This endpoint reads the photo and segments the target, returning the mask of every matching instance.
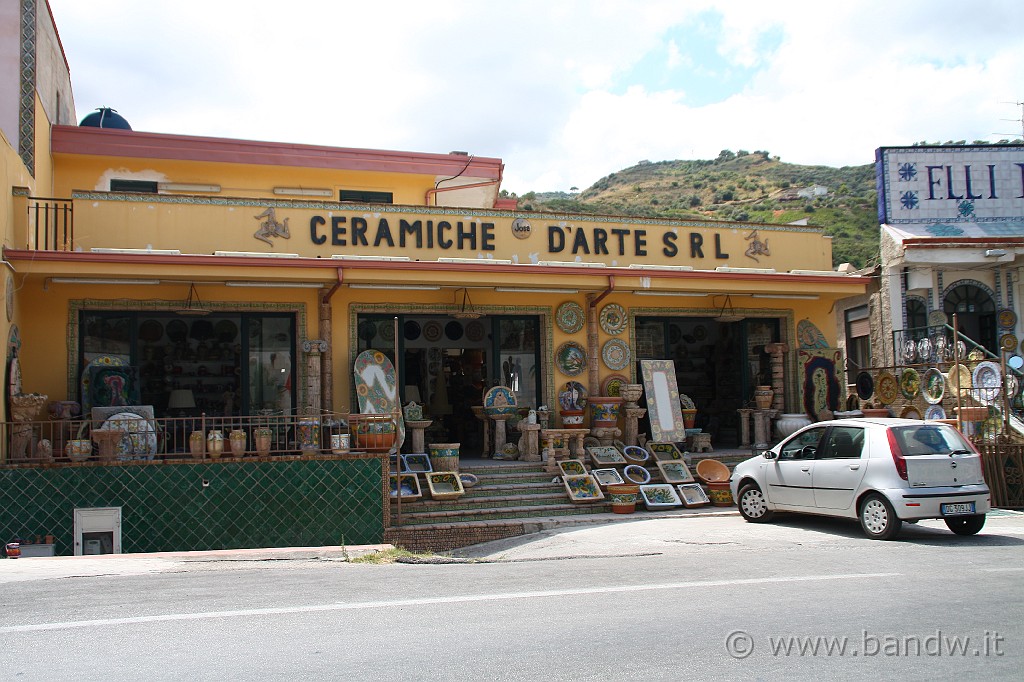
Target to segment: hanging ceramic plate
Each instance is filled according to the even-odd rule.
[[[183,320],[170,320],[166,326],[166,333],[169,339],[176,343],[180,343],[185,340],[188,332],[188,326]]]
[[[581,305],[573,301],[567,301],[558,306],[556,313],[556,323],[559,329],[565,333],[569,334],[573,334],[580,331],[583,327],[585,322],[585,314]]]
[[[911,368],[905,368],[900,376],[900,391],[906,399],[913,400],[920,393],[920,376],[917,371]]]
[[[140,326],[138,333],[139,339],[152,343],[158,341],[163,337],[164,329],[162,324],[158,321],[153,319],[145,320]]]
[[[702,325],[698,325],[694,327],[693,333],[694,337],[698,341],[705,340],[707,333],[706,327]]]
[[[556,349],[555,356],[556,365],[561,372],[568,376],[576,376],[582,373],[586,367],[587,363],[586,353],[584,349],[579,343],[570,341],[562,344]]]
[[[613,335],[619,334],[627,327],[627,319],[625,311],[623,307],[616,303],[609,303],[602,308],[599,319],[601,328],[607,333]]]
[[[924,416],[925,420],[933,420],[946,419],[946,413],[942,406],[937,404],[932,404],[926,410]]]
[[[420,337],[421,333],[421,328],[418,322],[411,320],[407,320],[403,326],[403,333],[406,340],[410,341],[414,341]]]
[[[688,395],[680,393],[679,397],[680,403],[682,409],[696,409],[695,405],[693,401]]]
[[[366,341],[371,341],[375,338],[377,331],[377,325],[373,322],[368,320],[364,320],[358,323],[357,329],[358,337]]]
[[[622,339],[614,338],[606,342],[602,349],[602,358],[605,364],[609,369],[616,370],[621,370],[628,366],[630,359],[630,351],[628,345]]]
[[[436,320],[432,320],[425,323],[423,327],[423,336],[427,341],[432,343],[440,340],[443,333],[443,328],[440,322]]]
[[[680,327],[675,324],[669,324],[669,344],[673,346],[677,345],[680,341],[684,340],[684,336]]]
[[[941,326],[947,324],[947,317],[945,312],[940,310],[933,310],[928,315],[928,324],[931,326]]]
[[[622,386],[628,383],[628,378],[622,375],[616,374],[612,374],[605,378],[601,385],[603,395],[609,397],[620,397],[620,390]]]
[[[978,364],[972,375],[972,379],[975,395],[982,402],[987,405],[995,401],[1000,392],[1002,382],[999,365],[990,361],[985,361]]]
[[[870,374],[870,373],[863,371],[858,374],[856,380],[857,394],[860,399],[865,401],[870,399],[874,393],[874,382]]]
[[[936,334],[933,338],[932,343],[935,353],[937,361],[944,361],[949,359],[950,353],[950,347],[947,339],[944,335]]]
[[[455,341],[461,339],[464,333],[464,329],[462,323],[453,319],[445,325],[444,330],[445,336],[450,340]]]
[[[917,343],[917,352],[919,357],[922,362],[926,362],[930,360],[932,355],[932,344],[929,338],[925,337],[918,340]]]
[[[1008,333],[1001,336],[1000,341],[1001,348],[1005,352],[1013,352],[1016,348],[1018,341],[1017,337],[1013,333]]]
[[[916,406],[912,405],[908,405],[900,412],[900,417],[906,419],[916,419],[920,420],[922,418],[921,414],[919,410]]]
[[[962,340],[958,340],[956,343],[956,347],[955,351],[957,356],[961,359],[963,359],[967,356],[967,352],[966,343]]]
[[[952,366],[947,374],[947,380],[951,390],[955,393],[969,391],[972,385],[971,373],[965,365],[961,364]]]
[[[467,339],[472,342],[478,342],[484,339],[486,332],[484,324],[478,320],[473,320],[468,322],[465,329]]]
[[[231,343],[235,341],[238,335],[238,327],[232,320],[226,319],[222,319],[215,324],[214,329],[215,335],[218,341],[222,343]]]
[[[378,328],[379,333],[382,339],[387,342],[391,342],[394,341],[395,337],[394,321],[389,319],[379,323]]]
[[[922,392],[923,396],[927,402],[934,405],[940,402],[944,395],[946,381],[944,376],[937,368],[933,367],[927,370],[924,375],[922,387]]]
[[[998,322],[1000,327],[1006,329],[1012,329],[1016,323],[1017,319],[1016,313],[1011,309],[1001,309],[998,313]]]
[[[903,359],[905,363],[913,363],[917,356],[917,343],[912,339],[905,339],[903,343]]]
[[[890,404],[895,400],[899,393],[899,384],[894,376],[887,371],[882,371],[879,375],[876,385],[876,393],[880,401],[886,405]]]

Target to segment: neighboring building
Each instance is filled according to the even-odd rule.
[[[189,409],[219,428],[248,431],[270,415],[294,419],[277,437],[282,451],[297,451],[302,414],[326,421],[359,410],[352,362],[364,349],[380,349],[397,361],[400,402],[418,395],[434,422],[427,442],[460,441],[467,454],[483,450],[484,424],[472,413],[484,389],[500,383],[514,388],[522,406],[555,405],[567,381],[580,381],[593,396],[612,382],[637,381],[636,359],[673,359],[679,386],[699,407],[698,422],[720,445],[739,443],[739,414],[760,384],[775,384],[777,410],[804,411],[809,385],[802,352],[821,355],[831,382],[842,367],[831,330],[835,302],[865,292],[865,278],[831,269],[831,240],[814,227],[522,213],[500,197],[502,161],[463,153],[436,154],[336,148],[140,132],[107,110],[73,126],[67,72],[46,3],[2,1],[3,32],[37,11],[36,31],[22,31],[22,64],[33,59],[63,68],[37,71],[32,84],[5,73],[3,102],[13,89],[34,123],[30,131],[3,112],[5,321],[10,379],[3,399],[9,416],[15,392],[44,394],[52,402],[90,402],[145,406],[172,431],[184,427],[171,419]],[[232,462],[188,460],[188,434],[163,432],[158,439],[131,442],[127,457],[167,461],[168,467],[130,460],[28,468],[46,432],[59,458],[73,421],[52,432],[10,424],[0,460],[0,533],[33,532],[26,520],[48,519],[61,553],[84,550],[79,510],[120,509],[121,547],[124,551],[379,541],[387,518],[383,489],[386,455],[268,458]],[[26,489],[76,492],[49,500],[18,497]],[[113,365],[116,382],[101,385],[96,377]],[[177,401],[188,392],[193,408]]]

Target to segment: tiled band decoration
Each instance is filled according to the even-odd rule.
[[[266,462],[172,463],[161,465],[82,466],[51,468],[16,468],[0,470],[0,539],[31,538],[37,535],[54,534],[57,555],[73,555],[73,519],[75,507],[122,507],[121,541],[123,553],[380,543],[384,536],[383,457],[351,460],[318,458]]]

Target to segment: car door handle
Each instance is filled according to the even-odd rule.
[[[805,472],[809,472],[810,471],[810,467],[801,467],[801,471]]]
[[[858,470],[860,467],[860,465],[858,464],[851,464],[850,467],[851,470]]]

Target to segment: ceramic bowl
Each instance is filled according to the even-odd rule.
[[[730,471],[728,467],[720,461],[712,459],[700,460],[696,466],[696,472],[698,477],[703,481],[707,483],[724,482],[729,480],[730,476]]]
[[[635,464],[631,464],[624,467],[622,474],[624,479],[631,483],[642,485],[649,483],[651,479],[651,475],[649,471],[640,465]]]

